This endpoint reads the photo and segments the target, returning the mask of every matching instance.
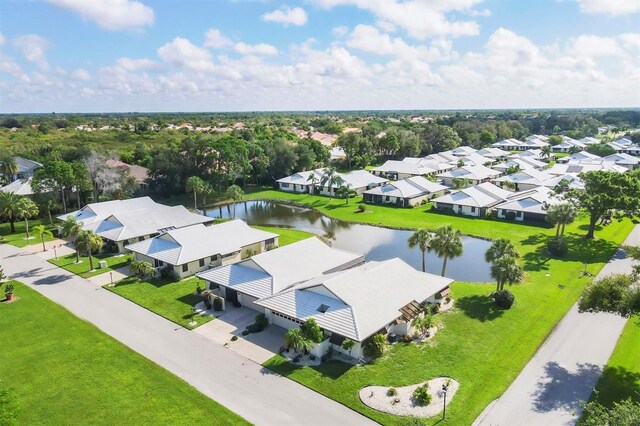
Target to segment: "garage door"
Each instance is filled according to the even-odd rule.
[[[272,323],[285,329],[295,328],[299,327],[300,324],[297,323],[291,320],[286,318],[279,314],[275,312],[272,312],[271,319],[272,317]]]
[[[254,303],[259,299],[245,294],[241,294],[241,298],[240,303],[244,306],[255,310],[259,312],[264,313],[264,307],[259,306]]]

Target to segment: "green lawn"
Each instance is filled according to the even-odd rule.
[[[76,263],[76,253],[60,257],[56,260],[51,258],[49,262],[62,268],[70,272],[85,278],[91,277],[97,275],[126,266],[131,258],[131,254],[117,254],[115,255],[111,253],[99,254],[93,256],[93,264],[94,268],[98,268],[100,261],[107,261],[107,267],[98,269],[91,270],[89,259],[87,256],[80,256],[81,263]]]
[[[586,231],[586,217],[582,214],[577,222],[567,227],[567,237],[571,251],[565,260],[550,259],[546,253],[545,243],[554,230],[548,227],[517,224],[505,221],[474,219],[432,212],[430,205],[412,209],[368,205],[366,214],[354,212],[361,197],[346,206],[343,200],[329,200],[325,197],[291,194],[270,190],[253,192],[249,197],[292,201],[311,207],[338,219],[403,228],[436,228],[445,224],[451,224],[466,234],[486,238],[508,238],[516,243],[527,275],[523,284],[510,288],[516,296],[516,305],[509,311],[496,310],[486,297],[495,287],[491,284],[453,283],[452,287],[456,310],[438,315],[444,327],[430,343],[420,346],[399,344],[385,357],[363,367],[351,367],[339,362],[330,362],[316,368],[293,366],[276,357],[266,362],[266,366],[330,397],[384,424],[402,424],[406,419],[376,412],[358,401],[358,390],[366,385],[400,386],[413,384],[438,376],[449,376],[461,382],[461,387],[447,411],[447,424],[469,425],[491,401],[500,396],[523,368],[553,328],[575,302],[589,279],[582,277],[583,263],[587,262],[589,272],[596,274],[608,260],[633,227],[631,220],[624,220],[596,230],[596,240],[585,240],[581,237]],[[437,423],[439,418],[426,423]]]
[[[20,283],[15,283],[18,300],[10,304],[0,303],[0,342],[4,342],[0,351],[0,386],[14,387],[20,405],[17,424],[76,424],[80,425],[119,424],[196,424],[200,423],[235,424],[248,424],[243,419],[205,396],[182,380],[108,336],[90,324],[74,316],[66,310]]]
[[[628,320],[622,334],[597,386],[598,396],[599,401],[608,406],[612,406],[612,402],[623,400],[629,397],[636,401],[640,402],[640,361],[638,353],[640,349],[640,316],[635,316]]]
[[[213,317],[196,316],[194,320],[198,323],[194,326],[187,325],[191,320],[191,308],[203,299],[195,293],[196,286],[205,287],[204,281],[194,277],[177,282],[166,279],[159,279],[143,281],[135,277],[131,277],[120,281],[113,287],[103,287],[155,313],[188,329],[192,329],[212,320]],[[303,231],[275,227],[261,227],[256,228],[280,234],[280,247],[312,236],[314,235]]]
[[[0,243],[5,243],[13,245],[17,247],[23,247],[36,244],[41,244],[41,240],[34,232],[34,226],[42,224],[46,225],[48,229],[52,231],[55,236],[55,227],[48,224],[48,220],[42,219],[29,220],[30,239],[26,240],[25,225],[24,221],[19,221],[15,222],[16,233],[11,233],[9,223],[0,223]],[[54,238],[46,236],[44,241],[52,241]]]

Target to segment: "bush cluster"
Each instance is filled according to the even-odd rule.
[[[513,304],[515,300],[515,296],[508,290],[504,289],[494,293],[494,300],[496,305],[501,308],[506,309],[510,309]]]
[[[568,246],[566,241],[563,237],[559,236],[551,239],[547,244],[547,248],[549,253],[554,256],[559,257],[563,257],[567,254],[568,250]]]
[[[429,387],[427,383],[417,387],[414,391],[412,395],[417,405],[422,406],[426,406],[431,402],[432,398],[431,394],[429,392]]]

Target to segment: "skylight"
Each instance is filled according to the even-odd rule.
[[[330,307],[324,304],[321,304],[317,309],[318,312],[325,313],[329,308]]]

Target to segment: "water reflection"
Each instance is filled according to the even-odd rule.
[[[395,230],[345,222],[329,218],[314,210],[268,201],[247,201],[237,204],[235,210],[236,218],[242,219],[253,225],[273,225],[284,226],[311,232],[330,238],[333,247],[364,254],[367,260],[385,260],[395,257],[399,257],[417,269],[421,269],[421,253],[416,249],[408,249],[407,241],[413,231]],[[471,237],[463,237],[464,255],[448,261],[446,276],[459,281],[484,282],[491,281],[489,266],[484,260],[484,253],[491,242]],[[427,254],[427,271],[436,274],[440,273],[443,261],[434,254]],[[233,207],[228,205],[207,211],[207,216],[228,218],[233,216]]]

